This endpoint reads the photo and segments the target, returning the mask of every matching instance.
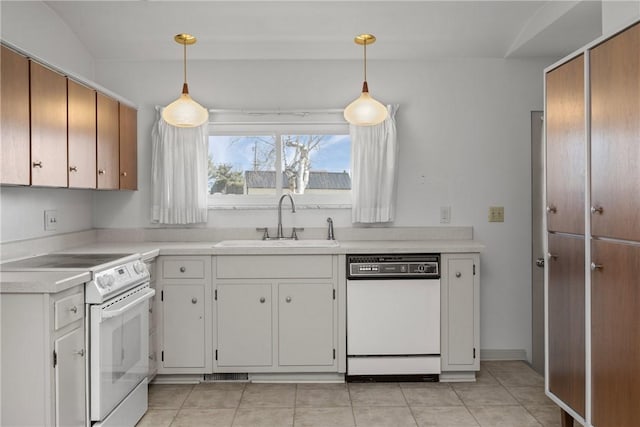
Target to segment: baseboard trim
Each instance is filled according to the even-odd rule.
[[[526,351],[523,349],[480,349],[480,360],[489,361],[514,360],[518,360],[527,361]]]

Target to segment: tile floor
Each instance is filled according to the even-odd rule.
[[[461,427],[474,426],[500,427],[560,426],[560,409],[544,395],[544,379],[523,362],[516,361],[496,362],[482,362],[480,373],[476,383],[388,383],[308,384],[203,383],[195,385],[151,385],[149,392],[149,409],[137,427],[188,426],[278,427],[283,426],[307,427],[352,426],[376,427],[433,426]]]

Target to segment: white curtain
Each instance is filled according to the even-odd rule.
[[[381,223],[393,221],[395,212],[396,173],[398,152],[395,115],[400,105],[387,105],[389,115],[382,123],[372,126],[360,126],[350,125],[350,133],[352,145],[352,223]]]
[[[208,146],[208,121],[200,127],[192,128],[181,128],[170,125],[161,118],[161,112],[157,111],[157,120],[152,131],[152,184],[153,188],[152,221],[164,224],[186,224],[207,222]]]

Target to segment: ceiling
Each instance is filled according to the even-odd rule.
[[[510,58],[539,56],[561,57],[601,35],[601,1],[481,1],[294,1],[182,1],[134,0],[130,1],[49,1],[45,2],[74,32],[97,61],[140,60],[182,60],[182,48],[173,41],[174,34],[185,32],[195,35],[199,41],[188,49],[188,59],[258,59],[271,60],[294,59],[360,59],[363,49],[353,44],[354,35],[366,32],[375,34],[379,41],[366,51],[370,59],[424,59],[446,57],[473,57]]]

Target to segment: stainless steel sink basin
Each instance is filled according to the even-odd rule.
[[[224,240],[214,245],[214,247],[223,248],[286,248],[290,247],[299,248],[312,248],[339,247],[339,242],[335,240],[310,239],[302,240],[287,240]]]

